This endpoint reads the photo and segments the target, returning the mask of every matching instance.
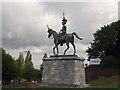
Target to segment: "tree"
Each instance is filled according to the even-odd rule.
[[[23,71],[22,76],[23,78],[29,80],[27,81],[36,80],[40,80],[41,78],[41,74],[40,70],[34,68],[32,61],[32,56],[29,50],[27,53],[26,59],[25,57],[25,62]]]
[[[47,58],[48,57],[46,52],[45,54],[44,52],[44,54],[43,58]]]
[[[16,61],[17,66],[18,70],[18,75],[19,75],[18,79],[20,80],[22,78],[22,74],[24,67],[24,57],[22,52],[20,52],[19,57]]]
[[[27,63],[31,61],[32,60],[32,56],[29,50],[27,53],[27,55],[25,59],[25,63]]]
[[[13,59],[11,55],[7,54],[4,49],[0,48],[0,53],[2,56],[2,81],[5,83],[10,82],[13,78],[14,80],[17,76],[17,66],[14,59]]]
[[[42,71],[37,69],[36,69],[36,75],[35,79],[39,81],[41,81],[42,77]]]
[[[24,70],[23,69],[23,74],[22,74],[24,79],[28,79],[26,80],[31,81],[34,77],[35,79],[35,71],[32,65],[30,64],[26,64]]]
[[[120,60],[120,54],[119,56],[120,50],[120,21],[116,21],[118,22],[114,22],[109,25],[105,25],[107,26],[103,25],[105,26],[100,28],[102,29],[96,31],[93,35],[94,35],[94,39],[92,44],[91,42],[91,45],[86,52],[88,53],[88,57],[89,59],[94,58],[100,58],[102,59],[110,56],[114,58],[115,59],[116,57],[116,60],[119,64],[118,57]]]
[[[27,55],[25,59],[25,63],[22,75],[22,77],[28,80],[28,81],[32,80],[35,76],[35,72],[32,61],[32,56],[30,52],[31,51],[27,51]]]

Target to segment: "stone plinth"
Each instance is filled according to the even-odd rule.
[[[71,88],[80,87],[80,84],[85,84],[85,76],[84,63],[84,59],[76,56],[77,55],[72,56],[74,55],[69,55],[65,56],[62,55],[58,56],[51,56],[48,58],[43,58],[43,68],[42,81],[42,85],[46,87],[64,87]]]

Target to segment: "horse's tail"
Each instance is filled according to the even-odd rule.
[[[73,32],[72,35],[75,35],[78,39],[83,40],[83,39],[78,36],[77,33]]]

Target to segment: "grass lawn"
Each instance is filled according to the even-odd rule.
[[[117,82],[115,83],[116,82],[112,82],[112,78],[102,78],[104,79],[99,79],[90,81],[88,82],[91,86],[88,88],[120,88],[120,87],[119,87]]]

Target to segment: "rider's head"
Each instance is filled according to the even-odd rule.
[[[66,21],[65,16],[62,21],[62,25],[65,25],[67,23],[67,19]]]
[[[65,15],[63,11],[63,16],[62,25],[65,25],[67,22],[67,18],[66,20]]]

